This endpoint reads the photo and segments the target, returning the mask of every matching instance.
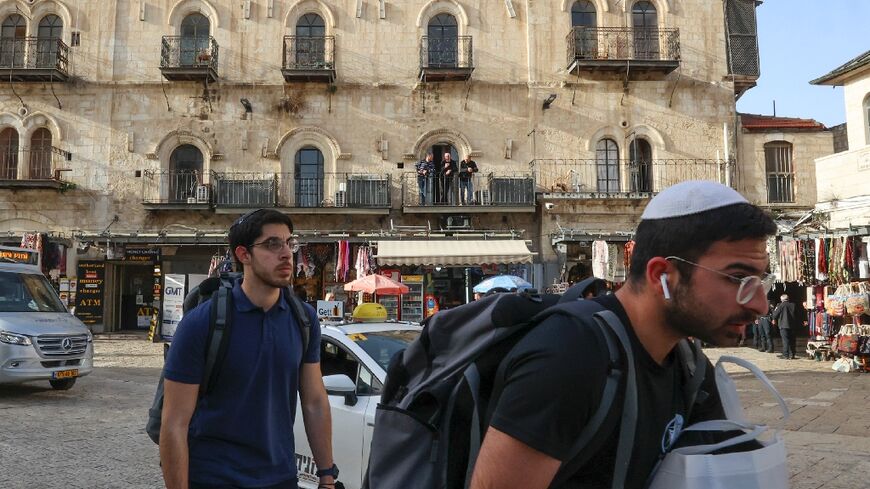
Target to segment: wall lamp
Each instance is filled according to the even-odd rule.
[[[240,101],[244,108],[246,113],[252,113],[252,106],[250,102],[247,98],[241,98]]]
[[[549,109],[551,105],[555,100],[557,98],[557,94],[550,94],[543,102],[543,107],[542,105],[543,110]]]

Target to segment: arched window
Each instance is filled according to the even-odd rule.
[[[432,68],[452,68],[457,66],[458,60],[458,26],[455,16],[446,13],[442,13],[431,18],[428,24],[428,66]]]
[[[50,131],[45,128],[39,128],[32,134],[30,148],[29,179],[50,179],[52,176],[52,170],[51,166],[52,160],[52,136]]]
[[[210,22],[207,17],[199,13],[194,13],[187,16],[182,20],[181,27],[181,37],[180,58],[182,66],[189,66],[197,64],[208,64],[211,58],[210,41]]]
[[[650,1],[643,0],[635,3],[632,10],[632,24],[634,32],[634,47],[635,51],[634,56],[635,59],[660,59],[658,24],[656,8]]]
[[[39,23],[37,45],[37,66],[41,68],[53,68],[57,63],[58,44],[62,36],[63,24],[62,19],[56,15],[51,14],[42,18]]]
[[[203,154],[195,145],[186,144],[177,147],[172,153],[170,159],[168,179],[169,189],[169,203],[185,203],[190,198],[196,198],[197,187],[201,184],[201,176],[203,172]]]
[[[785,141],[775,141],[764,144],[764,149],[768,191],[768,203],[794,203],[794,170],[792,144]]]
[[[26,27],[25,19],[20,14],[12,14],[4,20],[0,29],[0,67],[5,68],[19,68],[24,66]]]
[[[322,17],[314,13],[308,13],[299,18],[296,25],[296,64],[302,68],[323,69],[326,60],[325,53],[325,24]]]
[[[575,57],[590,59],[597,58],[597,14],[594,4],[588,0],[584,0],[573,3],[571,11],[571,19],[575,42]]]
[[[652,192],[652,150],[648,141],[640,138],[634,138],[629,145],[629,174],[631,189],[632,192]]]
[[[12,128],[7,128],[0,132],[0,179],[7,180],[13,180],[17,179],[18,154],[19,148],[19,137],[17,131]]]
[[[611,139],[602,139],[597,143],[596,154],[597,188],[598,192],[620,192],[619,164],[619,152],[618,147],[615,141]]]
[[[318,148],[311,146],[306,146],[297,151],[295,158],[294,171],[296,203],[297,207],[320,207],[323,200],[324,186],[324,161],[322,152]]]

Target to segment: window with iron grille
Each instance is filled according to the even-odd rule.
[[[727,47],[729,74],[751,76],[760,76],[756,12],[756,0],[727,0],[726,7],[726,15]]]
[[[793,148],[790,143],[782,141],[778,141],[765,144],[764,149],[769,203],[793,203],[795,199],[794,196],[794,177]]]

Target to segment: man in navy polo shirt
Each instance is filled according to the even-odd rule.
[[[236,263],[244,266],[243,278],[236,283],[232,292],[234,305],[230,343],[215,386],[206,396],[199,398],[199,385],[203,380],[210,301],[205,302],[186,315],[178,327],[166,361],[160,452],[164,478],[167,489],[232,489],[237,488],[298,489],[293,431],[298,391],[307,435],[319,470],[321,488],[333,489],[337,472],[332,456],[330,408],[322,380],[319,359],[320,329],[314,309],[306,305],[311,321],[309,344],[303,359],[301,331],[285,296],[293,273],[292,250],[292,222],[288,216],[277,211],[260,209],[238,218],[229,231],[229,241]]]

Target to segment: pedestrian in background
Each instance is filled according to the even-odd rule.
[[[783,344],[783,353],[779,358],[788,359],[796,359],[796,342],[795,333],[798,325],[795,316],[795,304],[789,301],[789,297],[786,293],[780,297],[781,302],[774,310],[772,316],[773,323],[779,328]]]
[[[758,349],[763,352],[774,353],[773,339],[771,319],[771,315],[774,307],[772,303],[768,303],[768,308],[766,313],[760,316],[757,320],[760,338],[760,345]]]
[[[455,198],[452,192],[454,188],[453,182],[456,177],[457,169],[456,162],[452,160],[452,156],[449,152],[445,152],[439,167],[439,177],[441,185],[441,193],[439,201],[443,204],[452,204],[455,202]]]
[[[467,205],[473,202],[474,184],[474,173],[477,173],[479,170],[476,162],[471,159],[471,155],[466,155],[464,159],[460,162],[459,171],[459,185],[460,205]]]
[[[419,205],[424,205],[431,204],[432,179],[435,170],[434,166],[432,153],[430,151],[423,160],[421,160],[415,165],[416,170],[419,196]]]

